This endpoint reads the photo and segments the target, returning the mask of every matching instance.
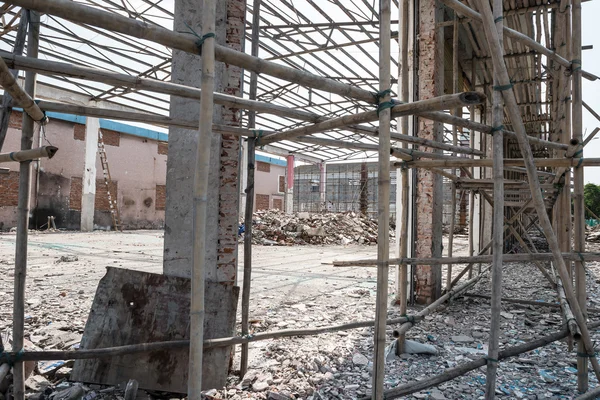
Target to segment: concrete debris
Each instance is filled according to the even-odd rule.
[[[304,212],[292,214],[287,214],[278,210],[266,210],[253,213],[253,243],[265,245],[300,245],[313,244],[317,245],[334,244],[348,245],[353,244],[377,244],[377,222],[362,215],[353,212],[345,213],[334,213],[312,214]],[[390,236],[394,238],[394,230],[390,228]]]
[[[65,256],[61,256],[57,261],[56,259],[55,263],[68,262],[74,262],[78,261],[78,257],[73,255],[63,255]]]
[[[422,354],[437,355],[438,351],[435,346],[421,343],[411,340],[405,339],[404,350],[406,354]]]
[[[373,326],[364,328],[307,337],[295,337],[250,343],[250,370],[242,380],[234,374],[229,377],[225,388],[216,388],[210,391],[212,399],[308,400],[359,399],[372,393]],[[280,263],[275,267],[283,272],[271,280],[256,280],[251,305],[252,333],[278,330],[280,325],[290,329],[314,328],[373,319],[376,281],[372,269],[343,270],[333,279],[328,270],[320,271],[312,264],[299,272]],[[459,297],[447,304],[444,310],[430,315],[407,332],[407,339],[436,349],[437,354],[405,354],[386,363],[385,387],[390,388],[437,375],[447,369],[486,356],[490,322],[490,307],[488,298]],[[37,349],[76,348],[71,342],[82,333],[98,278],[105,272],[103,263],[90,268],[85,255],[79,255],[79,261],[66,265],[53,266],[51,272],[34,264],[28,283],[28,298],[40,300],[26,307],[26,333]],[[577,398],[576,349],[569,353],[566,342],[560,341],[499,363],[497,383],[498,399],[572,399]],[[511,314],[511,318],[501,317],[500,348],[507,348],[537,339],[561,328],[563,320],[559,309],[502,302],[503,312]],[[69,393],[81,394],[80,400],[124,400],[124,388],[99,385],[78,385],[69,381],[69,360],[52,372],[34,373],[28,382],[27,400],[56,400]],[[533,264],[507,264],[503,266],[503,293],[506,297],[556,302],[556,295]],[[481,368],[436,387],[403,397],[407,399],[483,399],[485,386],[485,368]],[[13,266],[0,262],[0,314],[1,331],[9,331],[12,277],[8,274]],[[588,299],[591,308],[600,306],[600,263],[586,263]],[[487,275],[469,292],[489,296],[490,280]],[[298,252],[300,259],[314,249],[309,247],[285,248],[286,258]],[[0,384],[0,400],[11,397],[7,382]],[[389,307],[388,318],[400,317],[397,307]],[[587,251],[600,252],[600,244],[588,243]],[[397,327],[390,326],[387,332],[387,344],[393,343],[392,333]],[[300,279],[310,279],[310,289],[301,290]],[[455,247],[467,247],[466,239],[455,238]],[[272,255],[273,248],[259,247],[256,253],[264,252]],[[138,390],[138,399],[148,398],[148,391]],[[592,340],[600,343],[600,332],[593,331]],[[60,256],[54,250],[46,250],[53,260]],[[152,393],[152,398],[170,398],[165,394]],[[40,372],[51,367],[41,363],[36,367]],[[590,373],[590,388],[599,384]],[[156,244],[156,258],[160,259],[162,248]],[[420,307],[409,307],[409,315],[418,312]],[[281,279],[281,285],[273,290],[275,279]],[[394,296],[394,284],[390,281],[390,297]],[[345,247],[332,247],[336,251],[350,251]],[[152,257],[142,254],[150,266]],[[239,356],[234,362],[234,369],[239,368]],[[84,393],[78,388],[62,393],[73,386],[80,386]],[[458,265],[452,272],[458,274],[462,268]],[[264,276],[270,276],[273,270],[265,270]],[[453,340],[462,336],[470,341]],[[369,258],[362,253],[355,258]],[[31,389],[34,384],[40,385],[38,390]],[[74,268],[78,268],[74,274],[67,275]],[[8,255],[13,250],[6,246]]]

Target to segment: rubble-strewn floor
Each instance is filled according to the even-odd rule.
[[[120,233],[31,233],[26,315],[26,334],[33,344],[43,349],[72,347],[78,343],[97,284],[108,265],[160,273],[162,269],[162,233],[155,230]],[[255,332],[271,330],[332,325],[374,318],[376,269],[372,268],[337,268],[323,264],[333,260],[375,258],[376,246],[336,246],[254,247],[253,285],[251,311]],[[250,372],[243,383],[232,375],[229,387],[220,389],[215,397],[234,399],[257,398],[347,399],[360,398],[371,390],[372,327],[309,337],[255,342],[250,345]],[[490,309],[488,299],[462,297],[453,301],[446,309],[429,317],[408,332],[407,338],[434,345],[438,350],[438,356],[413,355],[395,359],[387,364],[386,386],[390,387],[443,372],[447,368],[486,354]],[[575,350],[569,352],[566,342],[559,342],[500,364],[498,376],[498,398],[567,399],[576,397]],[[559,329],[562,323],[561,314],[555,309],[504,303],[501,340],[503,346],[510,346],[542,336]],[[554,294],[534,265],[513,264],[504,266],[504,297],[554,301]],[[0,242],[0,332],[11,327],[13,282],[14,234],[1,234]],[[426,392],[418,393],[407,398],[483,399],[485,367]],[[587,263],[589,305],[596,308],[600,302],[600,263]],[[69,365],[62,367],[51,380],[66,387]],[[489,280],[485,276],[470,292],[489,295]],[[32,389],[40,390],[47,382],[37,373],[27,382]],[[85,386],[89,400],[95,396],[108,397],[101,387]],[[467,237],[459,236],[455,241],[454,255],[463,255]],[[394,295],[394,274],[390,272],[390,303]],[[600,245],[589,243],[589,251],[599,251]],[[396,308],[390,308],[390,316],[399,316]],[[597,384],[590,370],[590,387]],[[240,361],[238,348],[235,369]],[[42,364],[39,370],[53,368]],[[455,267],[455,274],[463,267]],[[595,332],[593,340],[600,340]]]

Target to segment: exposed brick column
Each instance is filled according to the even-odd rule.
[[[239,219],[239,182],[238,178],[240,167],[239,163],[240,149],[240,140],[236,136],[230,135],[222,135],[220,159],[221,157],[219,200],[219,239],[217,251],[217,281],[236,281],[238,254],[237,239]],[[242,41],[244,36],[245,22],[245,0],[227,0],[227,9],[226,46],[242,52]],[[222,92],[235,96],[241,96],[241,80],[244,72],[239,66],[227,65],[224,72],[223,87],[219,88]],[[233,126],[240,126],[238,110],[222,106],[221,123]]]
[[[426,169],[417,169],[416,199],[416,230],[415,257],[440,257],[442,253],[442,228],[441,230],[443,190],[441,177]],[[427,99],[443,94],[443,58],[440,53],[443,49],[443,40],[436,25],[440,11],[440,6],[436,0],[422,0],[419,4],[419,21],[418,46],[418,99]],[[440,296],[441,288],[441,266],[418,265],[416,269],[416,302],[424,304],[430,303]],[[427,139],[441,141],[441,124],[429,120],[419,119],[418,136]],[[425,151],[433,151],[430,149],[420,148]]]

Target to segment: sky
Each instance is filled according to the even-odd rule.
[[[582,4],[582,39],[583,45],[593,45],[593,50],[583,50],[582,64],[582,68],[587,71],[596,75],[600,76],[600,37],[596,25],[600,16],[600,2],[596,1],[588,1]],[[600,113],[600,79],[594,82],[583,79],[583,100],[593,109]],[[591,132],[595,128],[600,126],[600,121],[596,120],[585,108],[583,111],[583,123],[584,137]],[[600,157],[600,134],[593,140],[585,147],[584,157],[591,158]],[[590,183],[600,184],[600,167],[587,167],[585,170],[585,182]]]

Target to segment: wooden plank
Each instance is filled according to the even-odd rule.
[[[190,279],[109,267],[107,273],[99,283],[81,343],[81,349],[90,349],[174,340],[189,339]],[[187,393],[188,360],[188,347],[140,354],[125,355],[112,358],[92,360],[77,360],[70,379],[81,382],[114,385],[133,379],[138,380],[140,388],[178,393]],[[239,290],[231,284],[206,282],[206,316],[204,325],[206,339],[226,336],[235,323],[235,311]],[[223,387],[228,372],[230,353],[230,347],[206,350],[203,367],[203,387]]]

